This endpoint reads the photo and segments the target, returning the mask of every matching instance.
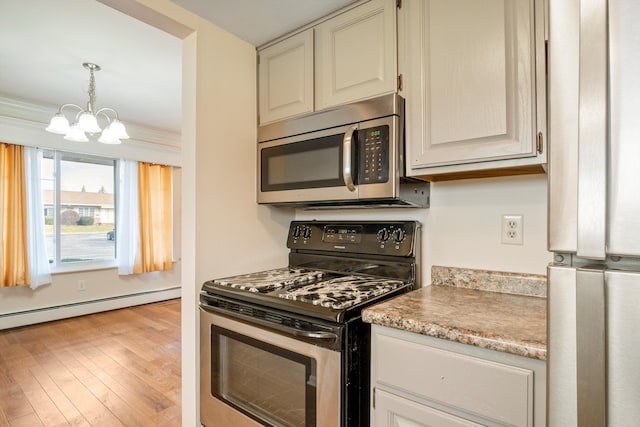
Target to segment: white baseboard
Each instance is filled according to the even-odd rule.
[[[10,314],[0,315],[0,330],[46,322],[100,312],[139,305],[173,299],[181,297],[181,287],[176,287],[168,289],[108,298],[65,305],[45,308]]]

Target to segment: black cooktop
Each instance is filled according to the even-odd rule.
[[[414,221],[366,222],[342,221],[321,222],[317,221],[293,221],[290,226],[287,244],[290,249],[289,266],[280,268],[243,274],[207,281],[202,288],[201,300],[202,304],[212,304],[216,296],[227,300],[258,307],[270,307],[281,311],[339,322],[360,315],[361,308],[413,288],[418,274],[417,263],[419,224]]]

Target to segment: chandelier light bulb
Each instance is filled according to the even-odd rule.
[[[94,72],[102,69],[99,65],[91,63],[83,63],[83,67],[89,70],[90,74],[89,86],[88,90],[89,98],[85,109],[75,104],[65,104],[60,107],[57,114],[52,117],[49,124],[45,130],[52,133],[64,135],[65,140],[80,142],[84,142],[88,141],[86,133],[91,135],[101,133],[98,141],[107,144],[120,144],[122,139],[128,139],[129,136],[123,123],[119,120],[117,110],[106,107],[95,110],[95,81]],[[69,126],[69,122],[62,110],[72,108],[77,110],[76,121],[73,126]],[[98,122],[98,116],[107,121],[107,126],[103,132]]]
[[[86,112],[81,113],[78,119],[77,125],[79,129],[80,129],[84,132],[92,134],[101,132],[102,129],[98,125],[96,117],[92,113],[84,111]]]
[[[46,131],[57,134],[66,135],[69,130],[70,126],[69,122],[64,115],[60,111],[54,116],[52,117]]]
[[[121,144],[121,141],[113,131],[111,125],[109,125],[103,130],[98,142],[105,144],[110,144],[114,145],[117,144]]]
[[[126,129],[124,125],[121,121],[116,118],[112,122],[108,127],[113,134],[119,139],[128,139],[130,138],[126,131]]]
[[[85,134],[78,126],[74,124],[74,125],[70,127],[68,132],[67,133],[64,137],[65,140],[67,140],[75,142],[87,142],[88,140]]]

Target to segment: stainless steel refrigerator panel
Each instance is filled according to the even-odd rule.
[[[550,251],[575,253],[577,249],[577,216],[578,160],[579,50],[579,0],[549,1],[550,16],[549,25],[548,71],[549,137],[548,209],[549,207],[548,243]]]
[[[607,356],[608,364],[608,427],[626,427],[637,426],[640,419],[640,272],[622,272],[608,271],[605,275],[607,286],[607,336],[608,352]]]
[[[606,247],[606,202],[607,107],[607,0],[580,0],[579,92],[579,135],[578,158],[578,245],[577,256],[592,259],[604,259]]]
[[[577,426],[577,394],[576,339],[576,269],[565,267],[548,267],[548,345],[549,349],[547,363],[547,426],[552,427],[568,427]]]
[[[619,255],[640,256],[640,197],[638,187],[640,183],[640,169],[638,161],[640,157],[640,57],[637,50],[640,45],[640,33],[637,22],[640,15],[640,3],[636,0],[617,0],[609,3],[610,104],[610,134],[609,230],[608,253]]]
[[[606,305],[605,296],[605,278],[603,270],[578,269],[576,276],[576,343],[577,410],[579,426],[606,426],[606,407],[607,403],[606,384],[606,337],[605,309]]]

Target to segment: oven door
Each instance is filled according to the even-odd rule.
[[[205,427],[226,426],[336,426],[340,424],[341,374],[340,353],[243,322],[200,308],[200,399],[201,422]]]

